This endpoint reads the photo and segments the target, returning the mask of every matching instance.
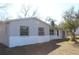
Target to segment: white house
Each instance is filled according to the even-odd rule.
[[[38,19],[38,18],[33,17],[31,18],[17,19],[9,21],[4,22],[0,22],[0,43],[1,43],[9,47],[13,47],[26,45],[40,43],[47,42],[51,40],[58,39],[63,39],[65,37],[64,32],[61,31],[63,30],[55,29],[50,29],[50,25]]]

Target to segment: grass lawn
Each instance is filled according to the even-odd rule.
[[[74,46],[70,44],[66,41],[62,40],[52,40],[52,41],[44,43],[36,44],[23,46],[21,47],[9,48],[1,47],[0,50],[0,54],[5,55],[78,55],[79,53],[79,44],[78,46]]]

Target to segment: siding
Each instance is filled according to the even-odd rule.
[[[49,25],[46,24],[38,20],[33,18],[34,19],[29,19],[16,21],[13,21],[9,23],[9,29],[8,27],[9,31],[9,47],[22,46],[23,45],[34,44],[38,43],[47,42],[50,40],[49,31]],[[28,26],[29,28],[29,36],[20,36],[20,26]],[[43,36],[39,36],[38,33],[38,27],[44,27],[44,29],[45,35]]]
[[[8,34],[7,31],[7,24],[3,22],[0,24],[0,43],[5,44],[3,45],[9,46]]]
[[[47,42],[51,40],[57,39],[61,39],[62,38],[61,35],[62,35],[61,32],[61,30],[59,36],[57,36],[57,32],[55,29],[54,33],[55,31],[55,35],[51,36],[50,37],[49,29],[50,29],[48,24],[44,23],[41,21],[35,18],[28,18],[26,19],[20,19],[19,21],[15,21],[9,22],[8,30],[9,38],[9,47],[21,46],[25,45],[34,44],[38,43]],[[29,36],[20,36],[20,26],[28,26],[29,28]],[[38,35],[38,29],[39,27],[43,27],[44,29],[44,31],[45,35],[41,36]]]
[[[78,35],[79,35],[79,26],[76,30],[75,34]]]
[[[41,22],[35,19],[25,19],[27,20],[22,20],[10,22],[9,27],[9,35],[12,36],[19,36],[20,34],[20,26],[28,26],[29,28],[29,36],[35,36],[36,35],[37,37],[38,33],[38,27],[44,27],[45,33],[45,35],[49,35],[49,26],[48,25]]]

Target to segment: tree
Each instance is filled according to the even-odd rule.
[[[69,10],[65,11],[64,15],[63,16],[64,20],[61,24],[61,27],[66,31],[67,31],[70,37],[70,41],[76,41],[75,30],[76,32],[76,30],[79,26],[79,18],[78,17],[79,13],[77,11],[77,14],[74,10],[74,7],[70,8]]]
[[[23,5],[19,14],[18,13],[19,18],[26,18],[30,9],[30,7],[25,8],[27,7],[24,5]]]
[[[5,3],[7,4],[0,4],[0,17],[1,21],[3,18],[4,20],[8,18],[8,14],[7,9],[9,5],[10,4]]]
[[[38,9],[34,10],[31,17],[37,17],[36,13],[37,15],[37,10]]]
[[[52,29],[53,30],[57,29],[57,24],[56,26],[55,22],[53,18],[49,16],[49,17],[46,18],[46,22],[47,20],[50,24],[49,28],[50,26],[50,33]]]
[[[30,7],[30,6],[27,7],[24,5],[23,4],[20,12],[18,16],[20,17],[18,18],[22,18],[33,17],[37,14],[37,9],[33,11]],[[32,12],[31,13],[31,11],[32,11]]]
[[[47,16],[46,21],[50,22],[51,26],[55,27],[53,26],[55,26],[55,22],[53,18],[49,17],[48,18]]]

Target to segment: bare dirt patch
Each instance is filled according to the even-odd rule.
[[[79,55],[79,48],[77,45],[76,47],[72,45],[67,43],[67,41],[63,40],[52,40],[52,41],[44,43],[35,44],[31,45],[27,45],[20,47],[10,48],[5,48],[7,47],[3,48],[5,47],[0,47],[0,54],[3,55]]]

